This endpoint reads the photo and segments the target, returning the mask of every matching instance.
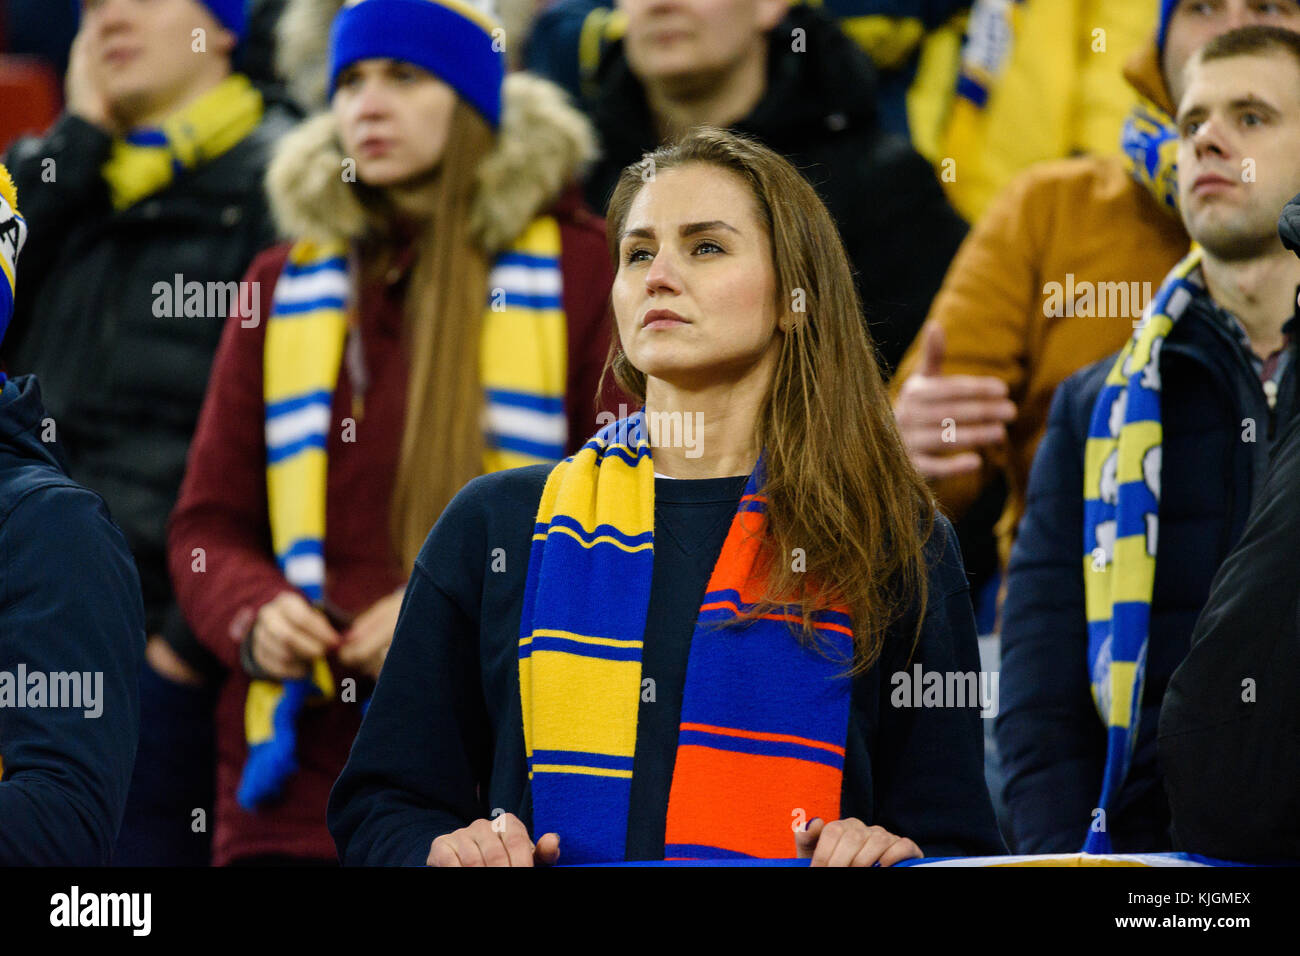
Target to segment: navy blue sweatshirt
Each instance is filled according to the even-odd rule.
[[[87,865],[108,863],[120,824],[135,757],[139,729],[138,682],[145,640],[140,581],[123,535],[113,523],[101,498],[69,479],[52,444],[41,441],[49,426],[35,376],[10,379],[0,391],[0,761],[0,865]]]
[[[535,515],[549,466],[539,466],[479,477],[464,488],[437,523],[416,562],[387,661],[347,764],[330,797],[328,821],[342,860],[349,864],[424,864],[432,841],[500,808],[532,826],[518,687],[517,648],[523,592]],[[983,775],[983,746],[979,710],[968,708],[895,708],[889,676],[919,664],[927,671],[979,671],[978,649],[967,584],[952,529],[942,518],[929,550],[930,601],[919,643],[909,661],[913,630],[904,621],[889,635],[880,663],[854,681],[840,813],[913,839],[927,856],[1003,853]],[[640,703],[628,826],[627,859],[663,859],[665,822],[690,642],[703,594],[744,486],[744,477],[689,481],[656,479],[656,542],[642,674],[655,680],[654,700]]]

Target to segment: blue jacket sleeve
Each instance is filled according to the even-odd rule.
[[[1100,793],[1106,736],[1092,703],[1087,668],[1087,631],[1083,573],[1083,447],[1091,406],[1084,383],[1091,380],[1082,372],[1058,388],[1030,476],[1026,507],[1009,564],[1001,643],[1001,711],[996,723],[997,742],[1005,778],[1003,793],[1010,821],[1012,850],[1019,853],[1078,852],[1084,843]]]
[[[108,863],[119,830],[134,763],[139,730],[138,681],[145,641],[142,599],[136,569],[124,539],[96,494],[69,485],[45,485],[23,496],[7,517],[0,515],[0,681],[9,676],[13,700],[0,707],[0,752],[4,772],[0,783],[0,865],[82,866]],[[32,707],[38,680],[45,684],[46,706]],[[71,698],[75,706],[48,706]],[[61,686],[60,701],[51,700],[56,686]],[[70,696],[75,686],[82,699]]]

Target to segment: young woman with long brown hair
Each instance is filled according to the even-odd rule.
[[[611,370],[645,408],[606,427],[566,462],[478,477],[446,509],[416,562],[389,662],[330,805],[330,827],[344,862],[515,865],[633,860],[807,856],[817,865],[890,865],[910,857],[1000,852],[1001,846],[984,780],[978,703],[927,705],[898,687],[923,673],[972,674],[980,668],[968,590],[955,538],[902,447],[861,316],[845,254],[826,208],[790,164],[754,141],[706,128],[626,169],[610,203],[607,225],[618,341]]]
[[[247,275],[259,311],[241,310],[227,324],[170,534],[170,565],[180,601],[194,632],[231,667],[217,708],[218,770],[214,862],[336,859],[325,821],[327,791],[340,772],[393,634],[403,587],[430,528],[461,485],[485,471],[563,458],[596,428],[595,396],[608,345],[609,268],[604,261],[602,223],[581,205],[575,176],[594,150],[590,129],[554,86],[523,75],[506,77],[492,17],[460,0],[354,0],[336,14],[330,41],[330,108],[285,137],[268,172],[268,189],[281,228],[297,240],[262,254]]]

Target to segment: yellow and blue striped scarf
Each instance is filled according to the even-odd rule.
[[[273,549],[287,581],[314,603],[324,599],[327,454],[332,404],[348,331],[348,307],[354,283],[350,277],[347,244],[300,241],[293,246],[275,290],[264,350],[268,511]],[[567,380],[567,324],[562,305],[560,227],[553,217],[541,216],[496,260],[491,271],[479,356],[486,407],[484,472],[560,460],[564,455],[569,437],[564,403]],[[326,661],[318,660],[311,677],[286,682],[254,680],[246,700],[245,723],[249,754],[239,792],[240,804],[250,810],[276,797],[294,770],[294,729],[298,713],[309,698],[333,696],[333,684]]]
[[[532,798],[534,833],[559,832],[568,863],[623,861],[625,855],[642,678],[641,665],[654,562],[654,468],[642,412],[600,430],[578,453],[552,469],[538,506],[522,608],[518,659],[521,711]],[[761,546],[766,520],[761,458],[747,484],[707,585],[690,645],[665,826],[665,858],[778,858],[792,854],[791,811],[803,807],[808,817],[839,818],[851,682],[845,672],[854,652],[850,615],[842,606],[813,615],[819,646],[810,647],[791,630],[802,618],[801,608],[786,604],[735,627],[738,618],[754,609],[767,591]]]
[[[232,74],[196,100],[165,119],[159,127],[137,127],[113,142],[110,155],[100,171],[109,187],[114,209],[124,209],[165,188],[182,172],[195,168],[227,152],[250,134],[262,121],[264,106],[262,95],[244,75]]]
[[[1108,729],[1107,754],[1099,809],[1109,813],[1127,774],[1138,731],[1155,572],[1160,490],[1162,435],[1160,349],[1174,323],[1204,287],[1200,276],[1201,250],[1195,247],[1165,278],[1142,323],[1120,353],[1108,375],[1094,407],[1085,448],[1084,481],[1084,574],[1088,643],[1088,666],[1095,704]],[[1083,850],[1092,853],[1110,853],[1110,841],[1104,816],[1090,830]]]

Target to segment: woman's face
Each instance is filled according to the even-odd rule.
[[[611,296],[621,342],[631,364],[646,375],[681,387],[696,388],[740,380],[774,358],[780,345],[771,244],[747,185],[733,173],[711,165],[697,163],[659,172],[639,190],[630,207],[619,245],[620,261]]]
[[[405,185],[431,173],[439,164],[445,148],[457,95],[452,88],[418,66],[401,61],[377,58],[355,62],[340,73],[331,106],[338,123],[341,143],[346,156],[355,161],[357,178],[370,186],[382,188]]]

